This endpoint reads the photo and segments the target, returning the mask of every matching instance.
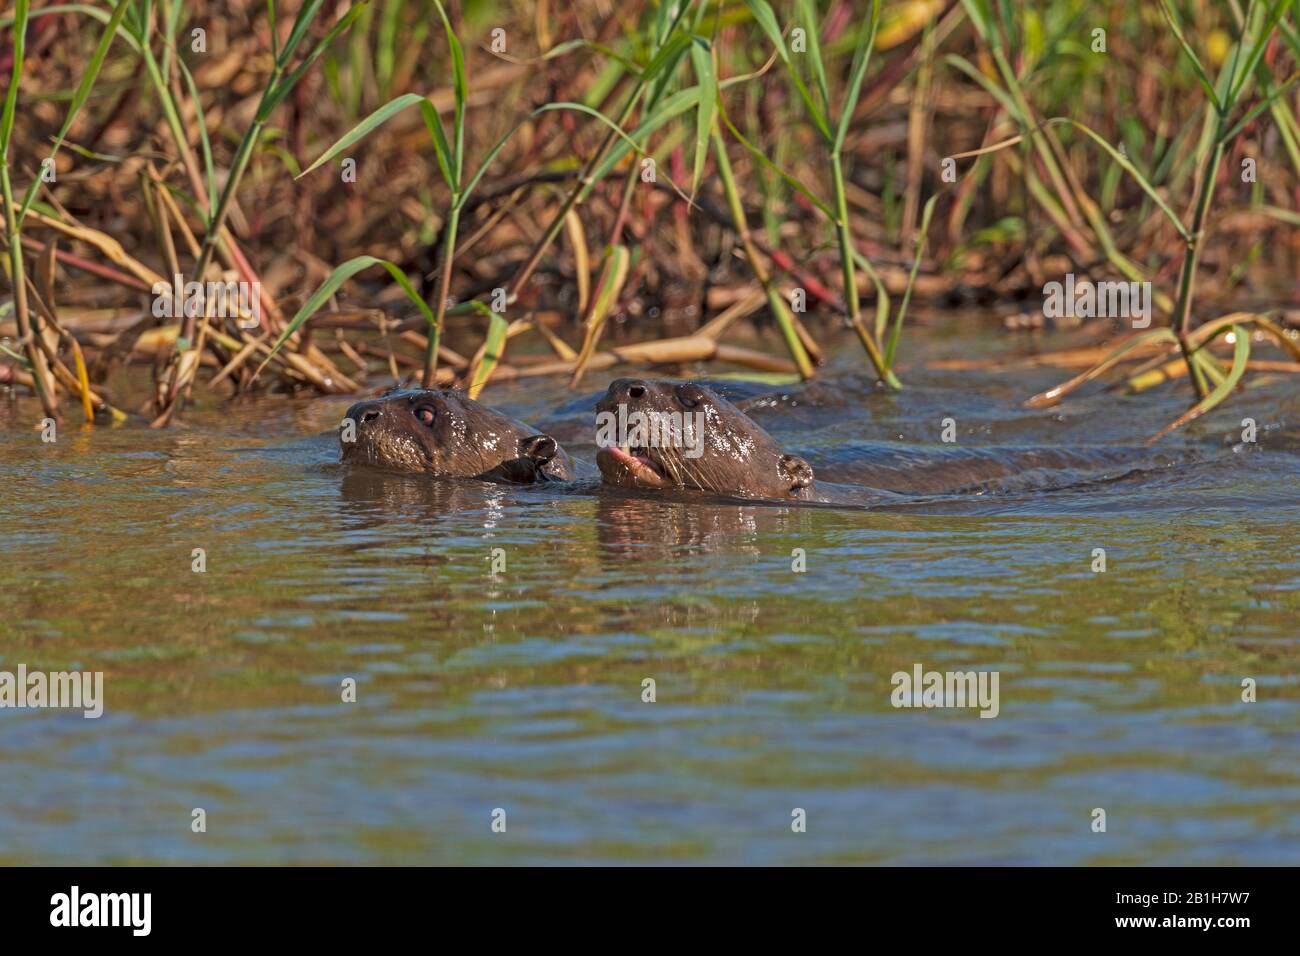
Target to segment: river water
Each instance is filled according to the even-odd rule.
[[[741,863],[1294,864],[1300,857],[1300,379],[1265,377],[1162,445],[1179,462],[1065,487],[1033,487],[868,510],[648,499],[613,491],[521,488],[341,471],[331,434],[349,399],[276,399],[192,408],[181,428],[77,428],[75,409],[54,444],[40,442],[30,402],[0,410],[0,669],[103,671],[104,716],[0,708],[0,863]],[[846,345],[811,390],[733,384],[765,426],[816,464],[854,441],[937,447],[944,416],[954,418],[959,444],[1135,445],[1185,408],[1184,391],[1118,397],[1093,388],[1053,410],[1025,411],[1018,401],[1062,377],[1058,371],[944,372],[913,367],[899,396],[876,394],[860,378],[861,355]],[[998,672],[1000,713],[891,707],[892,674],[923,669]],[[560,434],[580,458],[592,395],[536,382],[490,389],[485,399]],[[956,331],[937,338],[933,355],[998,354],[1006,342]],[[1257,442],[1240,443],[1243,417],[1257,422]],[[356,702],[342,701],[344,679],[356,679]],[[792,572],[793,550],[803,548],[807,571]],[[206,811],[206,833],[192,830],[194,809]],[[805,811],[807,832],[792,832],[795,808]]]

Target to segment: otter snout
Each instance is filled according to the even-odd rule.
[[[384,402],[371,400],[356,403],[348,409],[345,418],[353,421],[356,427],[360,428],[373,423],[382,417],[384,408]]]
[[[614,404],[626,404],[631,401],[644,399],[650,391],[650,386],[646,381],[637,379],[617,379],[609,385],[606,397],[606,402]]]
[[[640,378],[616,378],[610,383],[610,387],[597,404],[597,408],[616,408],[621,405],[630,408],[635,408],[648,401],[653,390],[650,383]]]
[[[338,428],[338,434],[343,462],[380,465],[402,462],[402,467],[423,467],[425,456],[417,453],[418,443],[405,438],[386,402],[382,400],[362,400],[349,407]]]
[[[568,480],[573,477],[571,462],[554,439],[452,390],[393,389],[378,398],[359,401],[350,406],[338,429],[343,462],[444,477],[481,478],[524,483],[552,479]]]

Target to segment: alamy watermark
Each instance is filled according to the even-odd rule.
[[[78,885],[72,885],[68,893],[56,893],[50,898],[51,910],[49,921],[51,926],[59,928],[96,927],[118,927],[131,929],[134,937],[150,936],[152,894],[147,892],[101,893],[83,892]]]
[[[0,708],[24,709],[28,708],[73,709],[83,710],[83,716],[88,719],[97,719],[103,714],[103,672],[71,671],[49,672],[28,670],[25,664],[18,664],[16,672],[0,670]]]
[[[900,671],[893,674],[891,680],[894,689],[891,694],[891,704],[896,708],[979,708],[981,718],[996,718],[1000,711],[999,681],[1000,671],[924,671],[922,664],[915,663],[912,672]]]
[[[625,404],[619,403],[616,411],[602,411],[597,413],[596,443],[598,447],[653,448],[666,448],[681,449],[685,458],[696,459],[702,456],[706,416],[703,411],[692,412],[670,411],[629,412]]]
[[[161,280],[152,286],[151,292],[154,297],[152,313],[157,318],[209,317],[236,319],[239,327],[246,330],[258,327],[261,321],[261,282],[228,281],[186,282],[181,274],[175,274],[171,284]]]
[[[1043,287],[1044,303],[1042,311],[1045,318],[1121,318],[1130,320],[1133,328],[1141,330],[1150,326],[1152,313],[1152,291],[1150,282],[1105,281],[1096,283],[1086,279],[1077,280],[1073,273],[1067,273],[1064,282],[1047,282]]]

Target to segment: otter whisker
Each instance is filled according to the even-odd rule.
[[[687,465],[685,457],[681,455],[678,449],[673,449],[673,463],[679,473],[683,473],[694,482],[696,486],[703,490],[713,493],[717,493],[711,482],[705,478],[702,467],[694,470]],[[686,484],[679,479],[679,484]]]
[[[687,487],[687,483],[683,480],[681,464],[679,459],[675,456],[675,449],[669,447],[660,449],[660,460],[666,470],[671,476],[676,484],[683,487]]]

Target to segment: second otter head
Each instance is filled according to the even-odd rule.
[[[646,489],[697,489],[721,495],[774,499],[811,499],[813,486],[813,468],[802,458],[784,453],[772,437],[741,411],[707,387],[698,384],[617,379],[597,404],[597,463],[606,484]]]
[[[477,402],[458,391],[411,389],[392,391],[379,398],[353,404],[340,427],[342,462],[447,477],[480,478],[524,483],[549,479],[572,479],[571,463],[554,439]]]

